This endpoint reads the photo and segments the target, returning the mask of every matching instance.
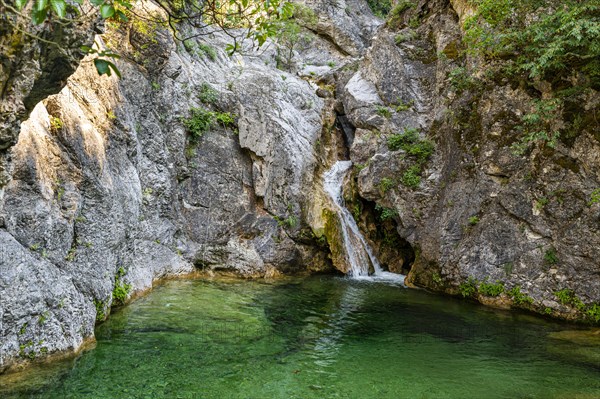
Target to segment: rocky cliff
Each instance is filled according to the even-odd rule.
[[[0,184],[1,249],[0,278],[0,371],[21,361],[79,348],[93,333],[94,324],[108,316],[111,307],[150,287],[155,279],[203,270],[255,277],[345,269],[339,246],[339,232],[322,188],[321,175],[336,157],[350,157],[355,169],[346,186],[346,201],[387,269],[408,273],[409,283],[502,306],[516,305],[564,317],[580,317],[600,300],[599,232],[600,204],[591,200],[600,183],[597,118],[581,125],[578,134],[552,148],[534,145],[522,155],[514,155],[510,147],[518,139],[514,121],[526,112],[536,93],[508,80],[477,87],[459,80],[455,71],[479,60],[461,56],[461,18],[473,11],[460,1],[421,1],[392,15],[387,24],[373,16],[363,0],[305,1],[311,17],[300,19],[301,32],[292,45],[272,44],[257,53],[247,52],[230,57],[224,52],[226,36],[215,33],[180,42],[158,25],[113,24],[97,39],[98,45],[118,48],[124,57],[117,63],[124,77],[99,77],[88,57],[74,70],[81,57],[79,45],[90,42],[95,20],[65,35],[65,52],[47,58],[30,56],[36,51],[46,55],[44,42],[34,41],[8,54],[10,32],[2,32],[3,68],[10,71],[1,96],[3,180]],[[596,113],[598,92],[590,92],[580,103],[581,113]],[[140,12],[159,14],[150,2]],[[195,28],[182,25],[181,30],[195,37]]]
[[[351,150],[359,196],[368,203],[376,203],[381,211],[379,219],[392,219],[396,224],[399,236],[413,247],[416,259],[407,278],[411,284],[474,298],[498,306],[517,306],[562,317],[600,321],[600,256],[599,151],[598,88],[593,86],[575,97],[556,114],[553,122],[561,133],[555,145],[533,142],[520,149],[526,117],[537,120],[536,124],[549,123],[532,104],[556,97],[558,88],[568,79],[552,84],[541,79],[524,81],[494,75],[494,63],[484,64],[481,58],[464,55],[462,21],[474,12],[468,3],[459,1],[421,1],[402,8],[378,33],[353,73],[341,75],[337,90],[345,112],[356,130]],[[372,220],[371,236],[376,237]],[[472,77],[467,70],[477,71]]]

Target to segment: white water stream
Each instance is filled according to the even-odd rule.
[[[384,271],[375,256],[372,249],[366,241],[350,212],[345,206],[342,194],[343,182],[345,176],[352,165],[352,161],[337,161],[330,170],[325,173],[324,178],[324,188],[334,202],[342,227],[342,232],[347,260],[350,266],[350,274],[352,278],[379,280],[393,280],[399,282],[403,282],[405,276]],[[369,273],[372,265],[372,274]]]

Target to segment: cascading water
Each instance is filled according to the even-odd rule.
[[[355,278],[365,278],[395,280],[402,282],[405,276],[383,271],[371,248],[360,231],[353,217],[349,211],[345,206],[342,194],[343,180],[352,165],[352,161],[337,161],[330,170],[325,173],[324,178],[324,187],[335,205],[342,227],[342,232],[347,260],[350,266],[350,275]],[[370,276],[369,272],[372,265],[373,272]]]

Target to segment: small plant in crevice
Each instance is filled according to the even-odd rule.
[[[200,90],[198,94],[198,98],[202,103],[207,104],[214,104],[218,99],[218,92],[209,84],[205,82],[200,86]]]
[[[392,116],[392,114],[391,110],[387,107],[379,105],[377,105],[376,108],[376,113],[379,115],[388,119]]]
[[[469,225],[473,226],[477,225],[480,221],[480,218],[478,216],[474,215],[474,216],[469,217],[469,220],[468,218]]]
[[[202,108],[197,108],[193,107],[190,110],[191,117],[187,118],[182,121],[184,125],[187,129],[190,134],[190,141],[193,143],[197,143],[202,136],[211,128],[213,121],[213,112],[206,110]]]
[[[374,15],[380,18],[385,18],[389,14],[392,9],[392,0],[367,0],[367,3],[371,10]]]
[[[354,164],[354,169],[358,172],[359,172],[366,168],[368,165],[367,163],[361,164],[362,163],[358,163]]]
[[[394,39],[395,44],[398,46],[407,41],[411,41],[417,38],[417,36],[415,32],[411,30],[407,31],[409,32],[404,33],[400,33],[395,36]]]
[[[533,298],[532,298],[526,294],[522,293],[521,290],[520,286],[516,285],[511,290],[507,291],[508,296],[512,298],[515,305],[520,306],[527,305],[531,305],[533,302]]]
[[[421,169],[419,165],[413,165],[406,170],[401,177],[400,180],[403,185],[410,188],[416,188],[420,185],[421,181],[420,173],[421,175]]]
[[[438,272],[434,272],[432,275],[432,280],[435,284],[439,286],[443,285],[443,280],[442,278]]]
[[[217,57],[217,53],[215,49],[211,46],[207,44],[202,43],[197,46],[197,53],[200,57],[205,56],[212,61],[216,61]]]
[[[595,303],[591,305],[586,309],[585,313],[588,319],[594,323],[600,323],[600,304]]]
[[[414,128],[405,128],[403,132],[395,134],[389,136],[387,142],[388,148],[393,151],[399,150],[403,150],[410,156],[415,157],[418,163],[423,163],[427,161],[433,153],[435,146],[430,140],[420,138],[418,129]]]
[[[396,209],[384,207],[379,204],[375,206],[375,210],[379,212],[379,220],[383,222],[384,221],[398,217],[398,213]]]
[[[50,125],[51,131],[56,132],[62,129],[64,125],[62,121],[59,117],[51,116],[50,117]]]
[[[581,311],[585,310],[585,304],[581,300],[575,293],[572,289],[563,289],[562,290],[556,291],[555,294],[556,297],[561,304],[574,307]]]
[[[277,216],[272,217],[276,220],[279,227],[287,227],[292,228],[296,227],[298,223],[298,219],[295,216],[291,215],[286,218],[282,218]]]
[[[196,47],[197,45],[195,41],[191,39],[187,39],[183,41],[183,45],[185,49],[188,53],[193,54],[195,53]]]
[[[353,204],[352,210],[351,212],[353,217],[356,222],[359,222],[360,216],[362,212],[360,202]]]
[[[98,300],[95,299],[93,302],[96,309],[96,321],[98,322],[102,321],[106,318],[105,309],[105,305],[104,301]]]
[[[562,115],[562,102],[558,99],[545,99],[543,100],[535,100],[533,103],[533,111],[521,117],[521,125],[516,127],[521,133],[521,138],[516,142],[512,144],[511,149],[515,155],[523,155],[533,143],[539,142],[551,148],[555,148],[557,144],[560,133],[557,125],[561,119]]]
[[[549,203],[549,199],[546,197],[539,197],[535,202],[534,208],[538,211],[539,211],[543,210],[545,206]]]
[[[415,2],[410,0],[401,0],[390,10],[388,15],[387,26],[393,29],[398,29],[402,26],[403,22],[403,16],[406,11],[414,7],[415,7]]]
[[[496,297],[503,293],[504,291],[504,283],[498,281],[495,283],[490,283],[484,282],[479,285],[478,290],[480,294],[490,297]]]
[[[35,350],[33,349],[34,343],[30,340],[25,343],[26,344],[21,344],[19,347],[19,356],[22,358],[29,358],[30,360],[34,360],[36,356],[35,354]]]
[[[591,207],[592,206],[595,204],[600,203],[600,188],[598,188],[591,192],[590,198],[587,204],[587,205]]]
[[[477,292],[477,280],[471,277],[470,276],[467,281],[460,284],[459,287],[459,291],[461,295],[465,298],[469,298],[474,296]]]
[[[73,245],[69,250],[65,259],[68,262],[72,262],[74,261],[77,254],[75,245],[74,247]]]
[[[47,320],[49,316],[49,312],[47,311],[46,311],[40,315],[38,319],[38,324],[40,325],[44,325]]]
[[[112,294],[112,302],[113,306],[117,305],[123,305],[127,298],[132,287],[131,284],[123,282],[123,278],[126,273],[123,267],[120,267],[117,272],[115,276],[115,281],[114,288]]]
[[[228,112],[216,112],[215,111],[214,116],[216,123],[220,125],[225,128],[230,127],[232,127],[235,123],[235,115],[232,114]]]
[[[465,91],[473,89],[477,87],[477,81],[471,75],[467,68],[461,67],[456,67],[449,73],[448,77],[450,86],[459,94]]]
[[[384,194],[391,189],[395,187],[396,184],[395,184],[394,180],[390,178],[385,177],[381,179],[379,183],[379,187],[380,191]]]
[[[555,248],[553,247],[552,247],[545,251],[544,256],[544,262],[550,265],[554,265],[558,263],[559,259]]]
[[[395,108],[394,108],[396,112],[402,112],[411,109],[414,105],[414,100],[409,100],[411,101],[405,102],[401,99],[403,98],[398,97],[397,101],[393,104]]]

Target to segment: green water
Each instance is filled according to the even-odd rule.
[[[466,302],[391,285],[329,277],[312,278],[271,283],[247,281],[173,281],[156,288],[151,294],[116,312],[96,330],[97,346],[74,360],[65,361],[28,372],[26,379],[16,384],[0,376],[0,397],[15,398],[286,398],[461,398],[600,398],[600,347],[592,341],[572,342],[573,326],[551,322],[528,315],[494,310]]]

